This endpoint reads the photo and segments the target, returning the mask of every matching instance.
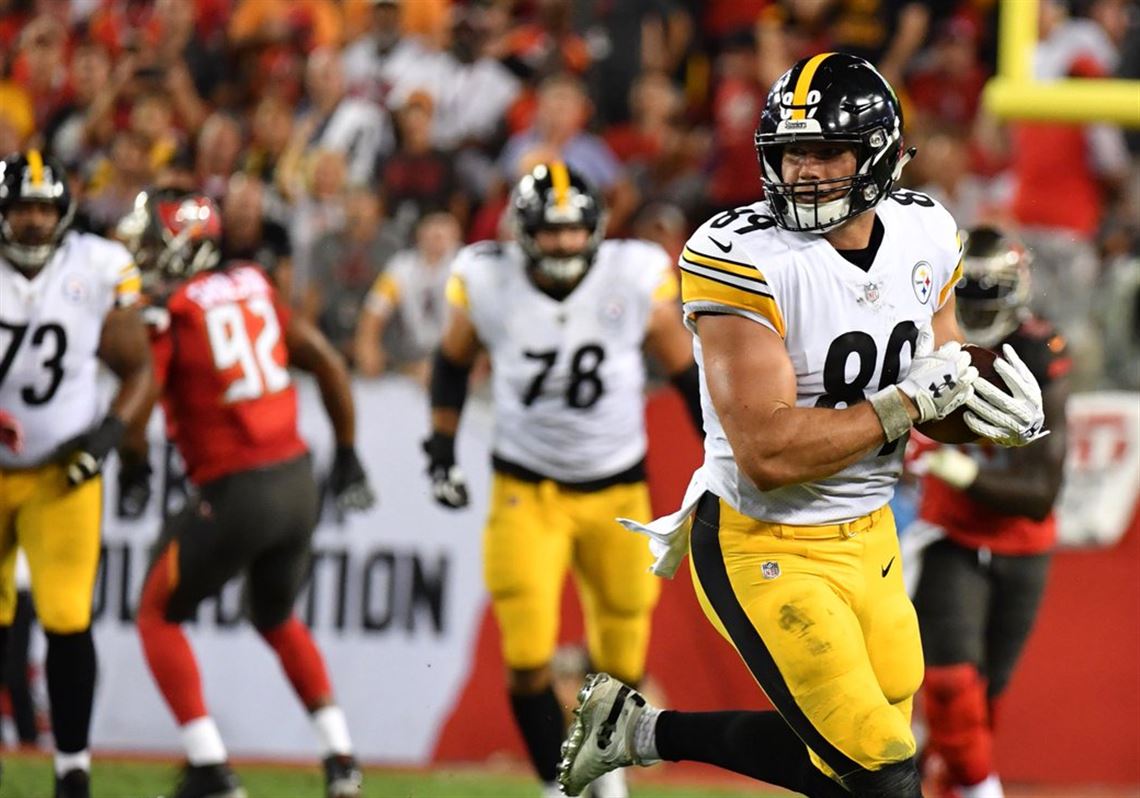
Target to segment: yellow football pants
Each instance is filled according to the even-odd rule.
[[[29,567],[33,599],[38,619],[47,632],[70,634],[86,630],[90,624],[94,586],[99,562],[102,503],[102,482],[99,476],[75,488],[68,485],[63,465],[49,464],[35,469],[0,471],[0,625],[11,625],[16,607],[15,567],[18,547],[23,549]]]
[[[484,536],[484,574],[502,636],[503,655],[507,665],[515,670],[534,669],[550,662],[556,646],[560,615],[560,602],[566,570],[572,567],[583,609],[591,666],[634,684],[643,676],[652,612],[660,590],[656,580],[648,571],[652,560],[645,542],[616,523],[617,516],[646,521],[651,517],[648,490],[644,482],[616,485],[593,492],[571,491],[549,480],[533,484],[498,472],[494,475],[490,510]]]
[[[916,614],[905,591],[894,520],[888,506],[844,525],[808,527],[773,524],[746,517],[709,492],[702,499],[694,516],[691,543],[691,564],[697,596],[708,619],[737,650],[772,703],[810,749],[814,763],[829,775],[842,777],[906,760],[915,754],[915,742],[910,727],[911,699],[922,682],[923,660]]]

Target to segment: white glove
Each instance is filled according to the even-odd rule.
[[[916,424],[944,418],[965,403],[973,393],[972,386],[978,375],[977,369],[972,366],[969,353],[962,350],[961,345],[955,341],[948,342],[935,351],[929,351],[933,337],[927,330],[923,330],[916,344],[916,356],[912,361],[906,378],[896,387],[914,402],[920,414]]]
[[[974,394],[966,403],[965,423],[970,430],[1002,446],[1013,447],[1023,446],[1048,434],[1044,427],[1045,421],[1041,388],[1033,374],[1009,344],[1004,344],[1002,357],[994,361],[995,369],[1009,388],[1012,396],[984,379],[976,381]]]
[[[965,490],[976,480],[979,470],[979,464],[968,455],[955,447],[943,446],[924,457],[924,465],[926,472],[936,477],[950,486],[959,490]]]

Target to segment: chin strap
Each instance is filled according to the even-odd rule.
[[[910,162],[915,156],[917,151],[917,147],[909,147],[900,158],[892,174],[892,181],[897,181],[900,177],[902,171],[906,164]]]

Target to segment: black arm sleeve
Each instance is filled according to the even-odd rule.
[[[454,363],[443,354],[438,348],[434,357],[430,390],[431,408],[447,408],[461,411],[466,400],[470,367]]]
[[[671,376],[670,380],[684,400],[689,414],[693,424],[698,433],[703,435],[703,417],[701,403],[699,381],[699,369],[695,362],[686,369]]]

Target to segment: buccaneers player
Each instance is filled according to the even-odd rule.
[[[942,762],[947,785],[938,798],[1002,798],[1003,793],[993,760],[994,707],[1006,687],[1034,622],[1045,586],[1050,553],[1056,537],[1053,507],[1061,482],[1066,440],[1064,412],[1070,363],[1063,340],[1050,323],[1029,313],[1028,253],[1012,236],[984,226],[969,233],[964,256],[964,279],[956,289],[961,326],[969,341],[996,349],[1008,343],[1031,369],[1043,390],[1046,421],[1053,433],[1020,449],[1000,449],[988,446],[942,447],[928,457],[920,519],[940,530],[943,536],[925,550],[915,601],[926,662],[924,689],[930,735],[928,753]]]
[[[218,247],[221,231],[218,207],[204,195],[162,191],[142,196],[119,230],[152,282],[168,286],[153,340],[156,376],[171,432],[200,496],[163,528],[143,589],[138,616],[139,633],[152,675],[179,724],[188,762],[174,798],[237,798],[245,795],[230,767],[216,724],[207,713],[195,658],[179,624],[193,616],[198,604],[241,573],[245,575],[250,620],[274,651],[310,716],[324,755],[327,796],[343,798],[360,795],[361,774],[354,761],[344,714],[334,702],[324,661],[307,629],[293,613],[294,600],[305,578],[319,501],[306,446],[298,434],[296,393],[287,367],[294,366],[314,373],[335,432],[337,447],[330,489],[343,509],[365,509],[375,501],[354,448],[354,408],[347,371],[338,354],[313,326],[290,313],[258,266],[244,261],[221,262]]]

